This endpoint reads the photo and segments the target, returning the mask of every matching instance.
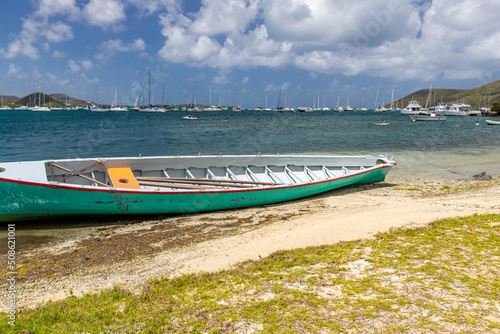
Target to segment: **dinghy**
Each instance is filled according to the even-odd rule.
[[[383,181],[389,171],[396,163],[386,156],[298,156],[262,155],[250,156],[194,156],[73,159],[0,163],[0,221],[7,222],[66,216],[97,215],[184,213],[230,209],[269,204],[302,198],[345,186]]]
[[[492,120],[486,120],[486,123],[489,125],[500,125],[500,121]]]
[[[413,120],[411,121],[446,121],[447,119],[447,117],[445,116],[441,116],[437,115],[434,113],[433,113],[429,115],[412,115],[409,117]]]

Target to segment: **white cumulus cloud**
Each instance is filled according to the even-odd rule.
[[[389,0],[358,0],[354,2],[339,0],[230,0],[203,0],[199,11],[187,16],[178,8],[162,15],[160,21],[165,42],[158,54],[165,62],[181,63],[191,66],[216,68],[227,71],[233,68],[281,68],[292,67],[314,73],[381,76],[402,80],[415,80],[428,81],[441,75],[446,78],[471,78],[492,70],[500,58],[500,50],[495,47],[500,37],[500,22],[495,16],[500,10],[500,3],[496,0],[435,0],[431,1]]]
[[[47,42],[56,43],[71,40],[74,36],[72,28],[64,22],[58,21],[54,23],[50,22],[50,18],[55,16],[62,15],[69,17],[78,17],[79,10],[74,0],[40,0],[35,11],[26,17],[22,19],[22,30],[7,47],[0,49],[0,54],[6,58],[14,58],[18,56],[26,56],[33,60],[39,58],[39,54],[38,49],[35,45],[38,41],[40,37],[45,38]],[[42,40],[42,46],[47,50],[47,45]]]
[[[250,23],[255,19],[259,12],[259,8],[260,0],[254,0],[250,1],[244,0],[203,0],[201,10],[197,13],[190,27],[191,32],[198,35],[214,36],[225,33],[229,34],[235,32],[244,32]]]
[[[77,73],[83,71],[90,71],[93,67],[93,62],[89,59],[85,59],[76,61],[71,59],[68,62],[69,71],[72,73]]]
[[[142,38],[139,38],[125,45],[121,39],[113,39],[106,41],[102,42],[99,46],[100,53],[95,56],[96,59],[102,62],[106,62],[110,58],[118,52],[138,52],[146,50],[146,44]]]
[[[103,28],[107,28],[120,29],[120,24],[126,17],[123,3],[117,0],[90,0],[88,4],[83,8],[83,14],[86,20],[86,22],[92,26],[98,26]]]

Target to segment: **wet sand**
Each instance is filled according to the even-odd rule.
[[[18,307],[34,307],[45,302],[102,290],[118,285],[133,291],[153,277],[172,277],[186,273],[226,269],[242,261],[264,257],[279,250],[321,245],[369,237],[393,227],[424,225],[437,219],[483,213],[499,213],[500,178],[487,181],[438,179],[412,179],[389,177],[383,183],[345,188],[301,200],[280,204],[229,211],[175,216],[134,217],[118,220],[103,218],[85,218],[68,222],[30,223],[22,226],[16,225]],[[5,303],[5,288],[1,287],[0,300]],[[0,260],[5,261],[6,254],[3,250]],[[4,277],[7,272],[2,268]]]

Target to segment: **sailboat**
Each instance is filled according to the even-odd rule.
[[[354,108],[349,105],[349,97],[347,97],[346,108],[345,106],[344,111],[354,111]]]
[[[383,112],[384,110],[383,105],[380,105],[379,102],[379,92],[380,94],[379,89],[380,88],[378,85],[377,92],[375,103],[375,107],[374,112]]]
[[[326,106],[326,92],[324,95],[323,106],[322,110],[325,111],[331,110],[330,109],[330,108]]]
[[[99,105],[98,96],[98,86],[96,86],[96,105],[92,105],[90,108],[91,111],[94,112],[109,112],[110,110],[109,108],[105,108]]]
[[[117,91],[115,88],[115,93],[113,101],[111,105],[110,111],[128,111],[128,109],[124,107],[119,107],[117,104]]]
[[[166,110],[165,108],[161,108],[157,106],[153,106],[152,104],[151,97],[151,92],[150,88],[151,78],[150,70],[149,68],[148,75],[148,106],[139,108],[139,111],[142,112],[166,112]]]
[[[305,89],[303,86],[303,99],[302,106],[296,109],[300,112],[313,112],[313,109],[305,106]],[[318,101],[318,106],[319,104],[319,99]]]
[[[214,105],[212,105],[212,99],[211,86],[209,86],[209,106],[204,108],[203,107],[203,111],[215,111],[219,110],[219,107]]]
[[[11,108],[7,106],[4,105],[3,96],[3,91],[2,89],[1,98],[0,110],[11,110]]]
[[[336,105],[334,109],[334,111],[343,112],[344,110],[342,106],[340,106],[340,93],[339,91],[337,98]]]
[[[279,90],[277,102],[277,108],[274,110],[280,112],[284,112],[287,110],[282,106],[281,87]]]
[[[268,103],[267,94],[266,96],[266,100],[265,109],[262,110],[267,111],[272,111],[272,109],[268,107]]]
[[[398,109],[394,106],[394,89],[392,89],[391,101],[391,105],[390,110],[395,111]]]
[[[320,97],[318,94],[317,105],[315,106],[313,106],[313,110],[316,111],[320,111],[323,109],[320,106]]]
[[[235,90],[235,94],[234,103],[232,109],[233,112],[241,112],[242,110],[242,108],[238,105],[237,104],[237,87]]]
[[[42,107],[41,101],[41,97],[42,93],[41,90],[41,86],[39,87],[38,100],[38,106],[33,106],[35,107],[31,108],[31,111],[38,112],[48,112],[52,110],[50,108],[45,106],[45,93],[44,96],[44,104]]]
[[[362,105],[360,109],[357,110],[362,111],[366,111],[369,110],[365,107],[364,106],[364,95],[362,95]]]
[[[194,102],[194,106],[190,108],[188,108],[188,111],[200,112],[204,110],[200,109],[202,108],[197,106],[197,97],[196,90],[197,92],[197,87],[195,86],[193,97]]]

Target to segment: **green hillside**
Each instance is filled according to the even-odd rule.
[[[40,100],[42,105],[45,103],[48,106],[66,106],[66,101],[71,105],[85,106],[87,102],[83,100],[73,98],[68,96],[64,94],[47,94],[35,92],[21,98],[13,96],[4,96],[4,104],[12,107],[23,106],[29,106],[38,105]]]
[[[474,108],[479,108],[484,106],[488,106],[489,101],[492,103],[500,100],[500,80],[469,90],[453,89],[432,89],[432,95],[429,106],[442,102],[446,104],[456,103],[456,102],[469,104]],[[396,105],[406,107],[406,106],[410,100],[415,100],[425,107],[429,93],[429,89],[423,89],[408,95],[401,99],[395,102]]]

